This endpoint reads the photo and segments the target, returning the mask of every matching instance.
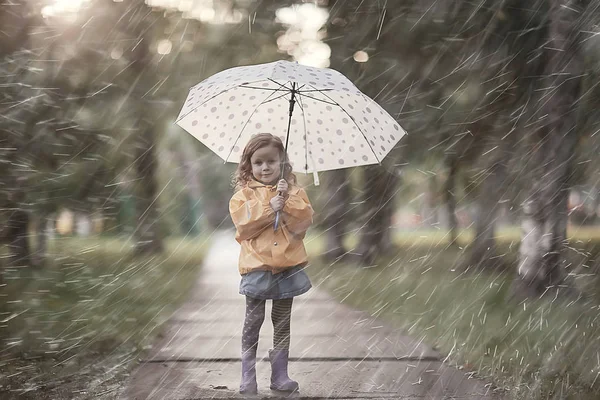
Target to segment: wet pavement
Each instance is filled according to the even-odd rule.
[[[288,397],[307,399],[500,399],[492,393],[491,385],[444,363],[440,354],[425,344],[394,329],[381,320],[340,303],[322,290],[314,288],[307,293],[294,299],[292,318],[289,375],[300,383],[300,392]],[[267,302],[267,316],[261,330],[257,368],[259,396],[243,396],[238,393],[241,370],[240,357],[241,333],[245,311],[244,297],[238,294],[239,274],[237,268],[239,246],[234,239],[234,231],[216,232],[189,300],[165,324],[161,336],[146,359],[134,370],[122,399],[197,399],[282,398],[282,394],[269,390],[270,366],[266,356],[273,339],[273,331],[270,319],[270,302]]]

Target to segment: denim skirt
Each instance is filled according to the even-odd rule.
[[[263,300],[272,299],[281,299],[294,297],[307,292],[312,286],[303,266],[296,266],[276,274],[269,271],[255,271],[242,275],[239,291],[240,294],[250,297]]]

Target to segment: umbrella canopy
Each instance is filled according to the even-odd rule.
[[[267,132],[280,137],[286,146],[287,152],[294,171],[307,173],[380,163],[405,133],[398,123],[374,101],[360,91],[342,74],[332,69],[311,67],[288,61],[279,61],[270,63],[230,68],[210,77],[191,88],[176,122],[227,162],[239,163],[244,146],[254,134]]]

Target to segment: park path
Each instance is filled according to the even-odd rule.
[[[366,313],[341,304],[321,289],[314,288],[306,294],[295,298],[292,317],[290,361],[290,376],[299,382],[301,392],[289,397],[314,399],[498,399],[487,384],[443,363],[439,354],[425,344],[404,335]],[[239,246],[234,239],[234,232],[230,230],[216,232],[190,299],[168,321],[149,355],[134,371],[121,398],[125,400],[160,399],[236,399],[244,397],[238,393],[240,374],[240,345],[245,303],[238,291],[239,276],[237,269]],[[266,356],[273,337],[272,323],[267,317],[261,331],[259,346],[259,358],[264,358],[257,363],[259,398],[278,398],[282,395],[269,390],[270,367]],[[270,302],[267,302],[267,316],[270,314]]]

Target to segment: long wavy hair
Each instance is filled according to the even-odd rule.
[[[290,163],[282,141],[280,138],[269,133],[262,133],[252,136],[244,148],[239,165],[232,178],[232,185],[236,191],[240,189],[250,181],[254,179],[252,172],[251,157],[257,150],[270,145],[274,146],[279,152],[280,156],[280,160],[283,159],[284,178],[289,184],[293,185],[297,184],[296,176],[292,173],[292,167]]]

